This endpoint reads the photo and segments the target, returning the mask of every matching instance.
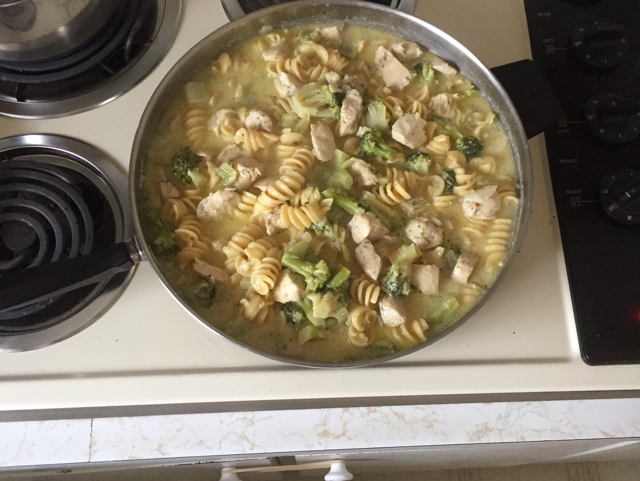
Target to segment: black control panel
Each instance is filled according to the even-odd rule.
[[[549,80],[553,90],[563,106],[565,117],[557,125],[544,131],[554,195],[582,355],[586,363],[594,365],[640,363],[640,0],[525,0],[533,58]]]

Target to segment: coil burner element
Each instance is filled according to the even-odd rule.
[[[84,143],[61,137],[31,135],[0,140],[0,277],[10,276],[17,271],[89,254],[123,240],[125,232],[129,230],[121,199],[126,189],[113,187],[100,169],[90,163],[100,159],[104,161],[105,155]],[[79,314],[86,319],[79,324],[88,324],[96,315],[84,310],[105,292],[115,290],[112,284],[121,285],[131,276],[127,271],[116,280],[84,287],[68,293],[0,312],[0,349],[18,350],[29,349],[58,340],[78,331],[78,321],[71,322],[72,326],[57,329],[53,339],[45,333]],[[37,333],[37,346],[28,338],[30,333]],[[33,145],[34,140],[45,140],[43,144]],[[111,166],[114,173],[124,176]],[[58,149],[64,143],[68,148]]]

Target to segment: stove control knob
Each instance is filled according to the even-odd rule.
[[[624,25],[596,22],[588,26],[582,26],[575,29],[572,35],[571,41],[575,52],[578,58],[591,66],[598,68],[605,68],[614,66],[623,61],[628,52],[628,43],[624,37],[625,29]]]
[[[599,137],[607,141],[618,143],[627,142],[634,139],[640,132],[640,101],[631,99],[623,95],[610,93],[594,95],[588,102],[585,108],[585,116],[590,129]]]
[[[624,224],[633,225],[640,225],[640,171],[628,169],[619,170],[605,177],[601,183],[600,194],[601,200],[606,212],[616,220]]]

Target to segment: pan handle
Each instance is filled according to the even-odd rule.
[[[129,243],[124,242],[113,245],[102,251],[82,256],[9,273],[0,277],[0,312],[7,310],[21,308],[40,301],[89,285],[107,281],[117,274],[130,269],[137,263],[139,256]]]
[[[496,67],[490,69],[495,76],[500,82],[510,97],[522,121],[527,138],[531,138],[547,129],[564,117],[562,106],[553,92],[546,78],[532,60],[526,59]]]

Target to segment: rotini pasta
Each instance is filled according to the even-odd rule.
[[[410,346],[414,346],[421,342],[425,342],[427,339],[426,332],[428,329],[428,324],[423,318],[409,323],[394,327],[387,327],[392,338],[398,343]]]
[[[351,296],[354,301],[363,306],[370,307],[377,304],[380,293],[380,286],[376,283],[369,280],[365,277],[361,277],[353,281],[351,288]]]

